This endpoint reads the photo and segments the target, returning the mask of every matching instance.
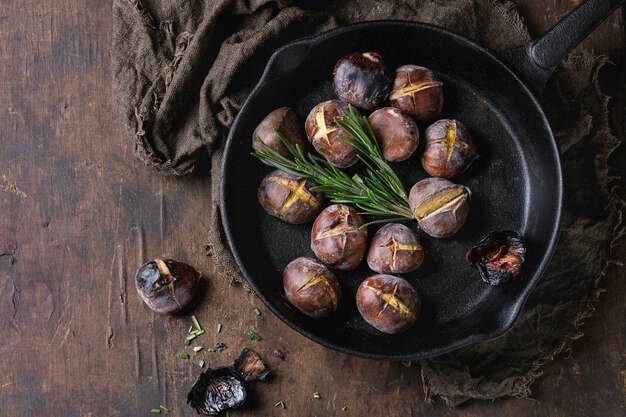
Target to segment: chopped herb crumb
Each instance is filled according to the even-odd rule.
[[[170,412],[170,409],[165,406],[161,404],[161,405],[158,407],[162,410],[168,413]]]
[[[194,352],[198,352],[202,350],[204,348],[201,346],[195,346],[193,349]]]
[[[187,353],[183,353],[178,356],[182,359],[189,359],[189,355]]]
[[[314,392],[313,394],[313,398],[318,399],[322,398],[321,394],[318,392]]]
[[[220,333],[222,328],[222,324],[220,323],[219,322],[216,326],[216,333]]]
[[[188,333],[191,333],[193,329],[193,325],[190,325],[189,330],[188,328]]]
[[[198,365],[202,368],[204,367],[205,363],[205,361],[201,359],[200,359],[198,363]]]
[[[247,334],[251,339],[257,341],[257,342],[262,340],[262,337],[255,332],[253,331],[249,331]]]
[[[225,417],[230,417],[230,415],[229,410],[226,410],[226,412]]]
[[[210,352],[216,352],[216,349],[214,348],[208,348],[207,351]]]
[[[201,331],[203,330],[199,323],[199,322],[196,316],[194,315],[192,315],[191,318],[193,324],[196,328],[197,331]]]
[[[257,308],[254,309],[256,315],[259,316],[261,316],[261,311]]]
[[[341,407],[342,411],[345,411],[349,408],[347,406],[343,406]]]
[[[161,414],[161,411],[163,410],[159,409],[151,409],[150,412],[154,414]]]
[[[287,408],[286,407],[285,403],[282,401],[280,401],[275,404],[275,407],[281,407],[283,409]]]

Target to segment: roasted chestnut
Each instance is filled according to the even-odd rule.
[[[422,264],[424,257],[424,251],[417,235],[410,229],[403,225],[395,223],[391,223],[384,226],[376,232],[371,241],[368,253],[367,260],[370,269],[382,274],[395,273],[406,273],[416,270]]]
[[[320,262],[312,258],[305,257],[301,257],[294,260],[287,265],[283,272],[283,284],[286,298],[293,305],[306,315],[316,318],[328,317],[336,310],[341,296],[341,287],[338,281],[329,269]]]
[[[282,107],[273,111],[261,121],[253,133],[253,140],[252,142],[254,150],[258,151],[262,149],[259,139],[266,145],[285,157],[290,158],[293,156],[282,142],[276,132],[278,132],[293,145],[298,145],[303,151],[306,143],[306,139],[299,120],[294,110],[288,107]]]
[[[404,331],[414,324],[421,311],[421,304],[418,294],[411,284],[404,279],[390,275],[381,274],[369,277],[359,286],[356,296],[357,307],[362,317],[371,325],[383,333],[396,334]]]
[[[300,224],[312,221],[321,209],[323,198],[322,194],[313,192],[309,189],[314,185],[305,180],[280,170],[275,170],[266,176],[259,187],[257,194],[258,199],[262,207],[271,215],[293,224]]]
[[[424,67],[413,65],[405,65],[397,68],[392,90],[389,97],[391,105],[404,111],[411,115],[418,121],[431,120],[436,119],[440,115],[443,104],[443,96],[442,83],[431,70]]]
[[[317,151],[321,154],[333,165],[340,168],[345,168],[353,165],[357,160],[357,152],[354,147],[340,139],[339,136],[350,136],[336,124],[335,118],[343,117],[345,112],[350,111],[347,104],[337,100],[330,100],[321,103],[313,108],[306,119],[305,128],[307,136]]]
[[[393,162],[405,160],[411,156],[418,146],[419,140],[419,129],[415,122],[405,113],[393,107],[386,107],[375,111],[370,115],[368,119],[375,136],[379,143],[385,159]]]
[[[223,367],[224,368],[210,369],[200,375],[200,376],[193,386],[187,397],[187,402],[197,413],[207,415],[215,416],[229,409],[236,408],[242,405],[245,401],[247,397],[247,392],[242,375],[238,372],[231,368]]]
[[[374,52],[352,52],[340,58],[335,67],[333,73],[333,77],[336,95],[343,101],[367,110],[373,110],[380,107],[389,94],[392,78],[380,55]]]
[[[351,207],[341,204],[336,204],[328,207],[321,212],[314,222],[311,234],[311,248],[318,259],[334,268],[342,270],[350,270],[356,268],[362,260],[365,253],[367,242],[367,230],[360,227],[364,224],[361,216]]]
[[[464,124],[457,120],[451,119],[442,119],[429,126],[426,131],[425,147],[421,160],[423,167],[431,176],[449,178],[459,174],[466,170],[478,156],[477,152],[471,137],[467,129]]]
[[[523,238],[517,231],[494,231],[485,237],[472,248],[467,254],[467,258],[478,271],[483,281],[491,285],[497,285],[508,282],[509,280],[519,276],[526,257],[526,246]]]
[[[145,263],[138,269],[135,279],[136,288],[143,301],[154,311],[158,313],[174,313],[180,310],[187,305],[196,293],[201,274],[194,268],[187,264],[170,259],[156,259]]]
[[[464,225],[467,216],[471,191],[466,187],[442,178],[427,178],[416,183],[409,192],[409,202],[414,215],[421,229],[432,237],[439,238],[449,237],[458,231]]]

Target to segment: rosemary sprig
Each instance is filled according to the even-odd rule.
[[[365,117],[359,118],[351,105],[348,113],[344,112],[344,116],[336,119],[337,123],[350,137],[340,136],[339,138],[355,147],[359,152],[359,158],[366,166],[365,175],[356,174],[351,177],[318,156],[309,153],[305,155],[300,147],[292,145],[280,132],[276,132],[282,142],[293,156],[293,160],[281,155],[263,143],[260,137],[256,137],[261,146],[261,150],[251,153],[266,164],[315,183],[313,191],[321,192],[334,203],[354,204],[362,214],[370,216],[382,216],[386,219],[372,221],[366,224],[394,221],[404,221],[414,219],[404,187],[395,173],[383,157],[370,125]]]

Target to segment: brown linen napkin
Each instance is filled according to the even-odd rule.
[[[394,0],[361,0],[357,8],[352,1],[184,0],[114,0],[112,58],[114,95],[123,124],[134,144],[135,156],[158,172],[169,175],[188,175],[210,156],[212,184],[211,230],[207,250],[225,279],[240,280],[240,274],[223,239],[219,217],[219,174],[222,145],[234,117],[250,90],[258,80],[271,53],[279,46],[299,37],[322,32],[337,26],[366,20],[389,19],[420,21],[446,27],[494,50],[501,50],[526,43],[529,39],[526,29],[510,3],[485,0],[410,1]],[[608,188],[607,157],[619,143],[608,128],[607,99],[597,88],[596,73],[605,60],[585,56],[570,59],[562,65],[548,87],[544,105],[562,152],[566,189],[561,240],[548,272],[532,295],[517,326],[508,334],[493,341],[477,344],[438,358],[420,361],[427,401],[438,395],[452,406],[473,398],[492,399],[507,395],[528,396],[530,383],[540,374],[539,368],[580,335],[577,329],[582,319],[588,315],[599,292],[597,284],[607,262],[617,215],[618,201]]]

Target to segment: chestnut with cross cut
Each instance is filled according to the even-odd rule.
[[[413,271],[419,268],[423,261],[424,257],[424,251],[417,235],[410,229],[403,225],[395,223],[391,223],[384,226],[376,232],[372,239],[368,253],[367,260],[369,266],[372,270],[382,274],[397,273],[405,273]]]
[[[357,162],[357,151],[353,146],[345,142],[338,137],[343,136],[350,136],[336,124],[335,119],[339,117],[343,117],[344,113],[349,111],[348,104],[337,100],[329,100],[316,105],[311,111],[306,119],[305,128],[307,136],[317,151],[321,154],[333,165],[340,168],[345,168],[351,166]]]
[[[262,147],[260,140],[266,145],[277,152],[281,155],[288,158],[293,158],[287,147],[281,142],[278,132],[288,141],[293,145],[297,145],[303,150],[305,149],[306,139],[297,115],[294,110],[288,107],[282,107],[273,111],[261,121],[253,133],[253,150],[260,151]]]
[[[424,67],[413,65],[405,65],[397,68],[392,90],[389,97],[392,106],[404,111],[412,116],[418,121],[422,121],[435,119],[440,115],[443,105],[443,84],[431,70]]]
[[[293,224],[300,224],[312,221],[321,209],[323,198],[322,194],[309,191],[313,184],[281,170],[275,170],[266,176],[259,187],[257,195],[261,206],[271,215]]]
[[[315,259],[307,257],[301,257],[294,260],[287,265],[283,272],[283,283],[286,299],[303,313],[311,317],[318,318],[327,317],[336,311],[341,295],[341,287],[338,281],[329,269],[323,264]]]
[[[341,204],[335,204],[324,209],[316,219],[311,232],[311,248],[318,259],[334,268],[342,270],[350,270],[356,268],[362,260],[366,251],[367,239],[367,229],[360,227],[364,224],[361,216],[351,207]]]
[[[405,331],[414,324],[421,311],[421,303],[417,292],[410,283],[401,278],[390,275],[382,274],[372,276],[363,281],[357,290],[356,299],[357,308],[365,321],[380,331],[389,334],[396,334]]]
[[[437,177],[449,178],[464,172],[478,156],[475,145],[467,128],[462,122],[452,119],[442,119],[429,126],[426,131],[426,139],[424,151],[421,158],[423,168],[431,175]]]
[[[196,269],[184,263],[171,259],[155,259],[144,264],[138,269],[135,279],[136,288],[143,301],[154,311],[158,313],[174,313],[182,309],[192,299],[196,292],[201,275]]]
[[[421,229],[432,237],[439,238],[446,238],[456,233],[463,225],[467,217],[469,206],[469,201],[471,194],[469,188],[452,182],[443,178],[427,178],[416,183],[410,191],[409,196],[410,207]]]

